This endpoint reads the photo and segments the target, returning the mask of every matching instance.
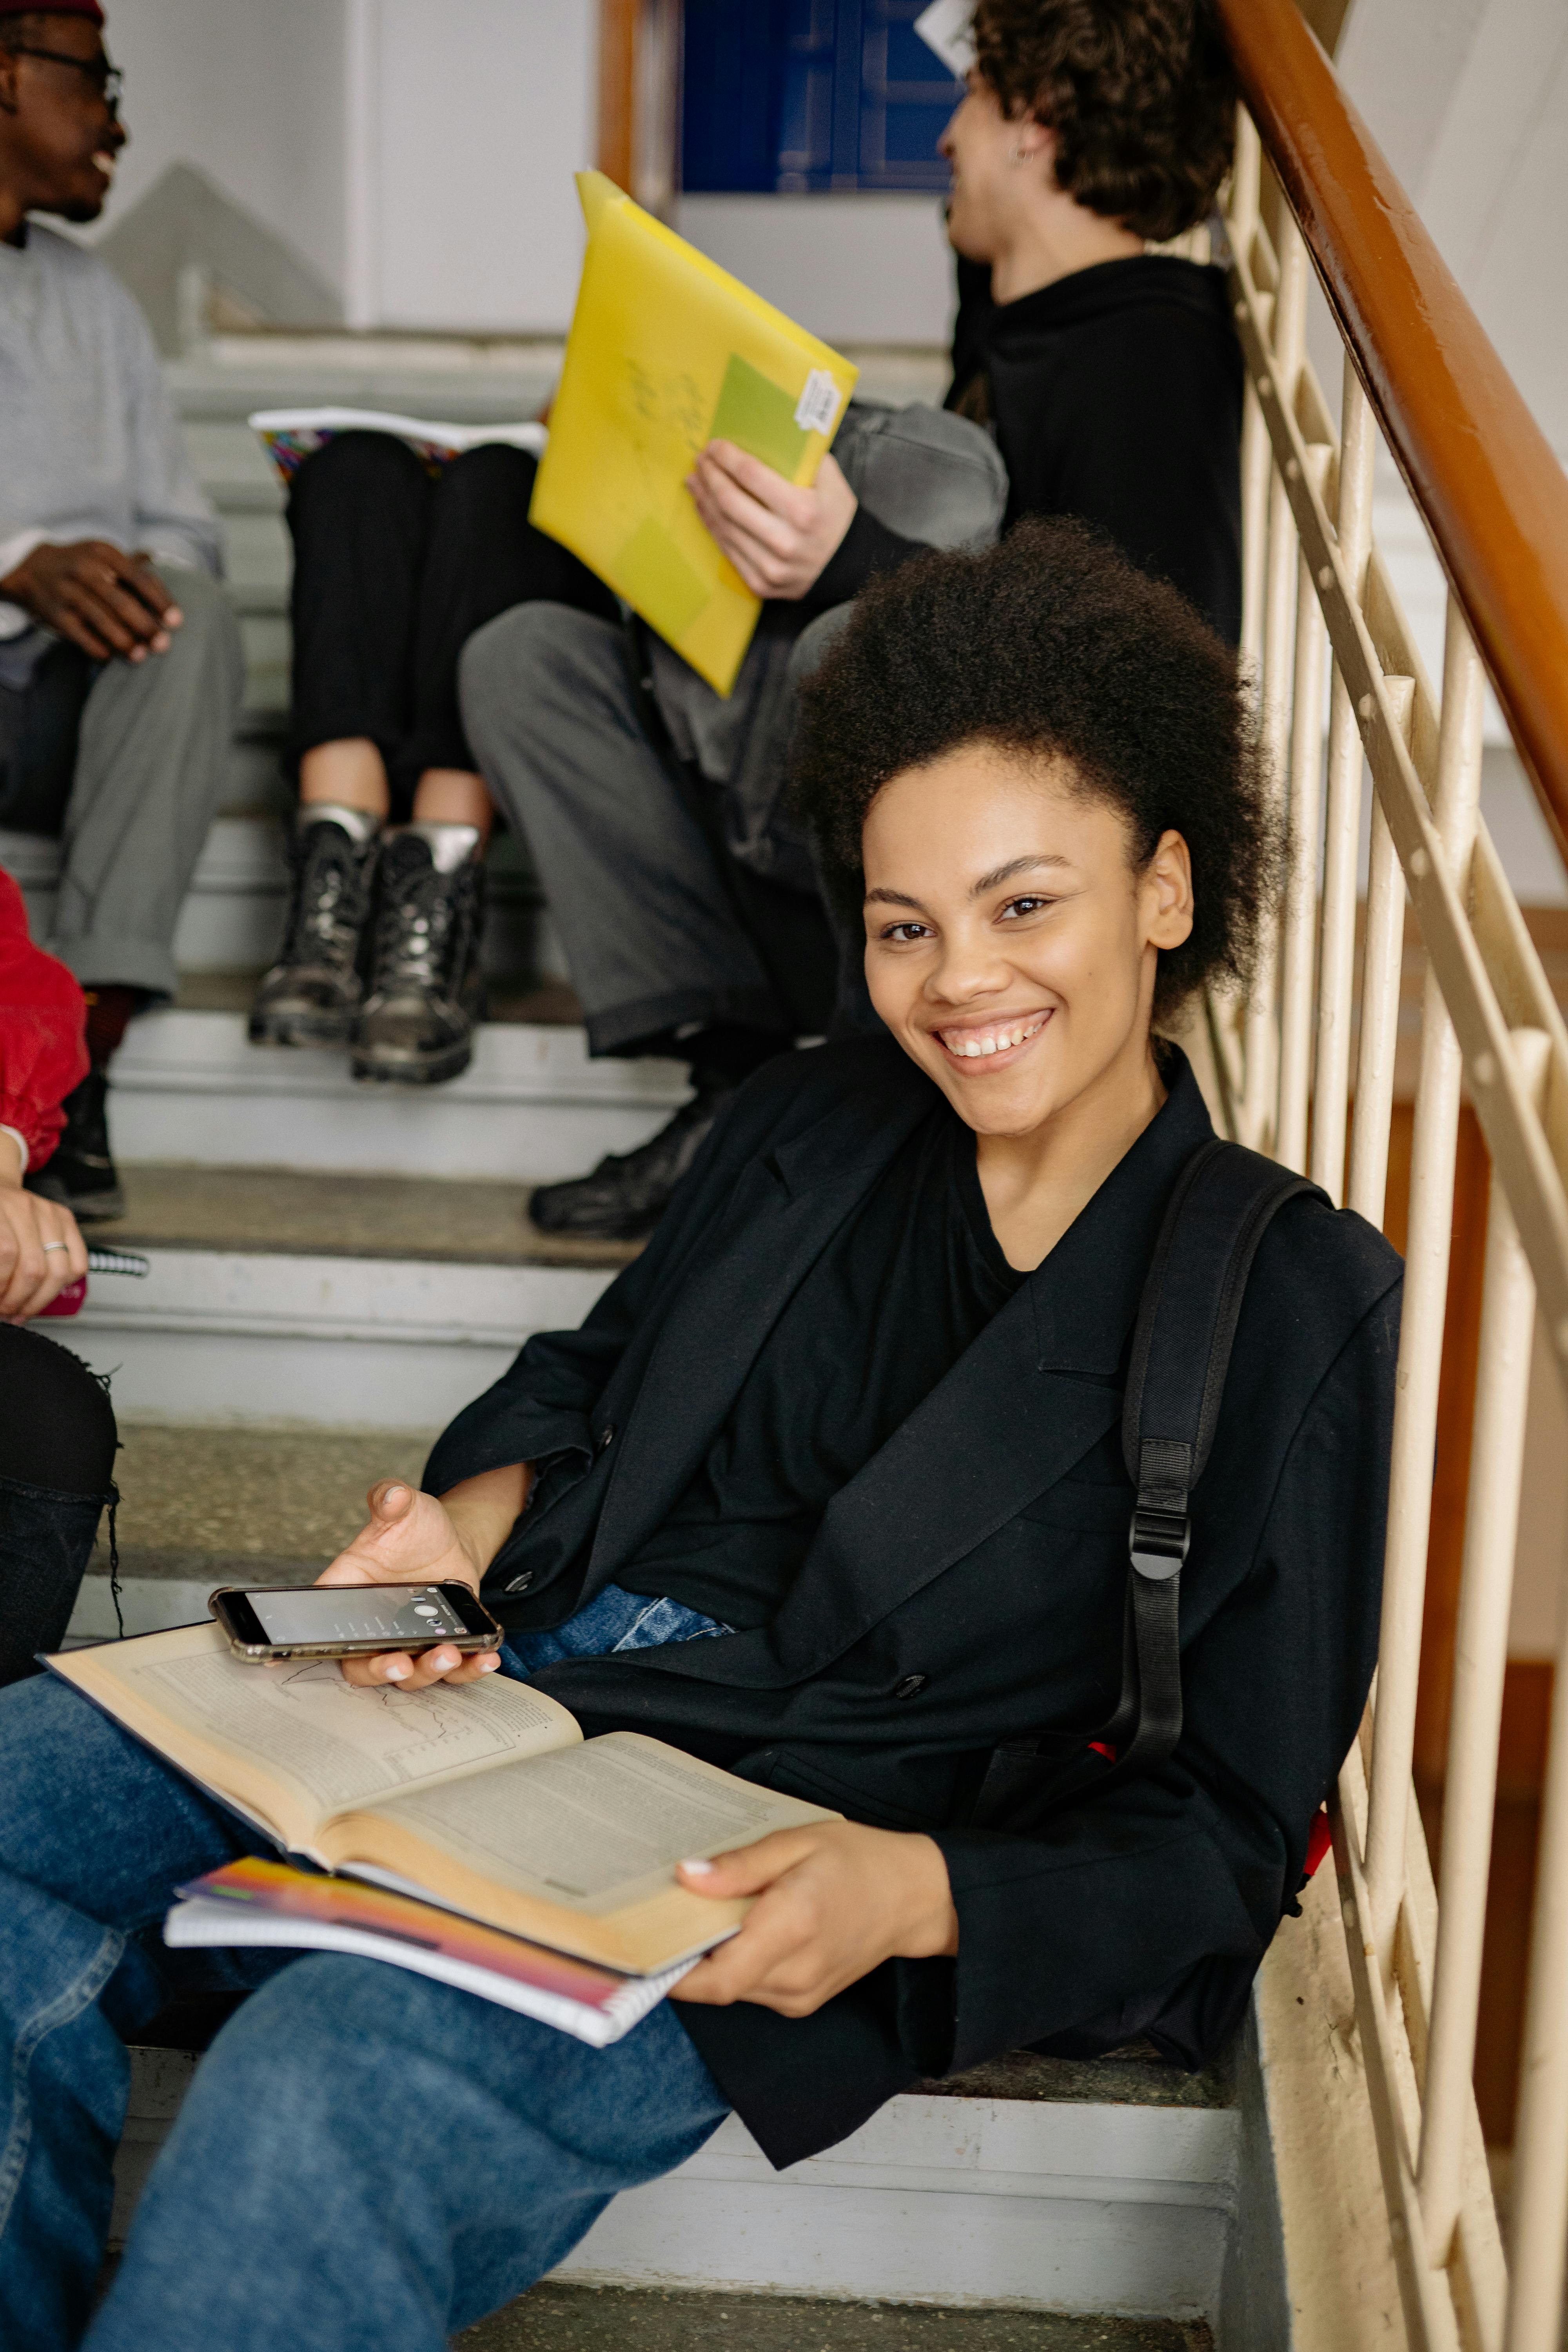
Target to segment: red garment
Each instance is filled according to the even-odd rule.
[[[84,1040],[85,1003],[80,987],[65,966],[30,942],[25,900],[13,877],[0,869],[0,1125],[16,1129],[26,1139],[31,1170],[47,1162],[65,1122],[60,1104],[88,1073],[89,1060]]]

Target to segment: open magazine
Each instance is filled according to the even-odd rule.
[[[333,1660],[300,1659],[260,1664],[239,1662],[211,1622],[56,1654],[51,1668],[284,1851],[461,1913],[482,1924],[625,1975],[651,1978],[695,1958],[735,1931],[751,1907],[749,1899],[706,1899],[682,1887],[674,1873],[681,1858],[713,1855],[784,1828],[837,1817],[828,1811],[749,1783],[640,1733],[618,1732],[586,1739],[573,1714],[540,1690],[499,1674],[469,1686],[440,1684],[418,1692],[349,1685]]]
[[[458,454],[477,446],[500,443],[539,457],[548,440],[546,426],[537,422],[487,424],[468,425],[416,419],[395,414],[343,407],[321,407],[256,411],[248,419],[287,487],[306,458],[341,433],[354,430],[380,432],[404,440],[434,475]]]

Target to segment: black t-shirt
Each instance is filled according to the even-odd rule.
[[[901,1154],[832,1241],[791,1298],[761,1350],[704,1464],[668,1517],[616,1580],[636,1593],[669,1596],[738,1630],[769,1622],[791,1586],[827,1505],[926,1397],[1026,1277],[1009,1265],[993,1234],[977,1173],[973,1134],[942,1101],[913,1133]]]

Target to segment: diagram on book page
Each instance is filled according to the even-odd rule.
[[[472,1687],[439,1685],[414,1693],[351,1686],[333,1660],[283,1662],[257,1667],[212,1653],[153,1664],[138,1670],[162,1711],[288,1774],[322,1805],[339,1807],[502,1759],[524,1756],[560,1740],[563,1714],[518,1683],[498,1675]]]

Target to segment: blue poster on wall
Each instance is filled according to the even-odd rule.
[[[682,183],[688,192],[788,193],[829,190],[945,190],[948,169],[934,142],[963,90],[913,28],[926,0],[685,0]]]

